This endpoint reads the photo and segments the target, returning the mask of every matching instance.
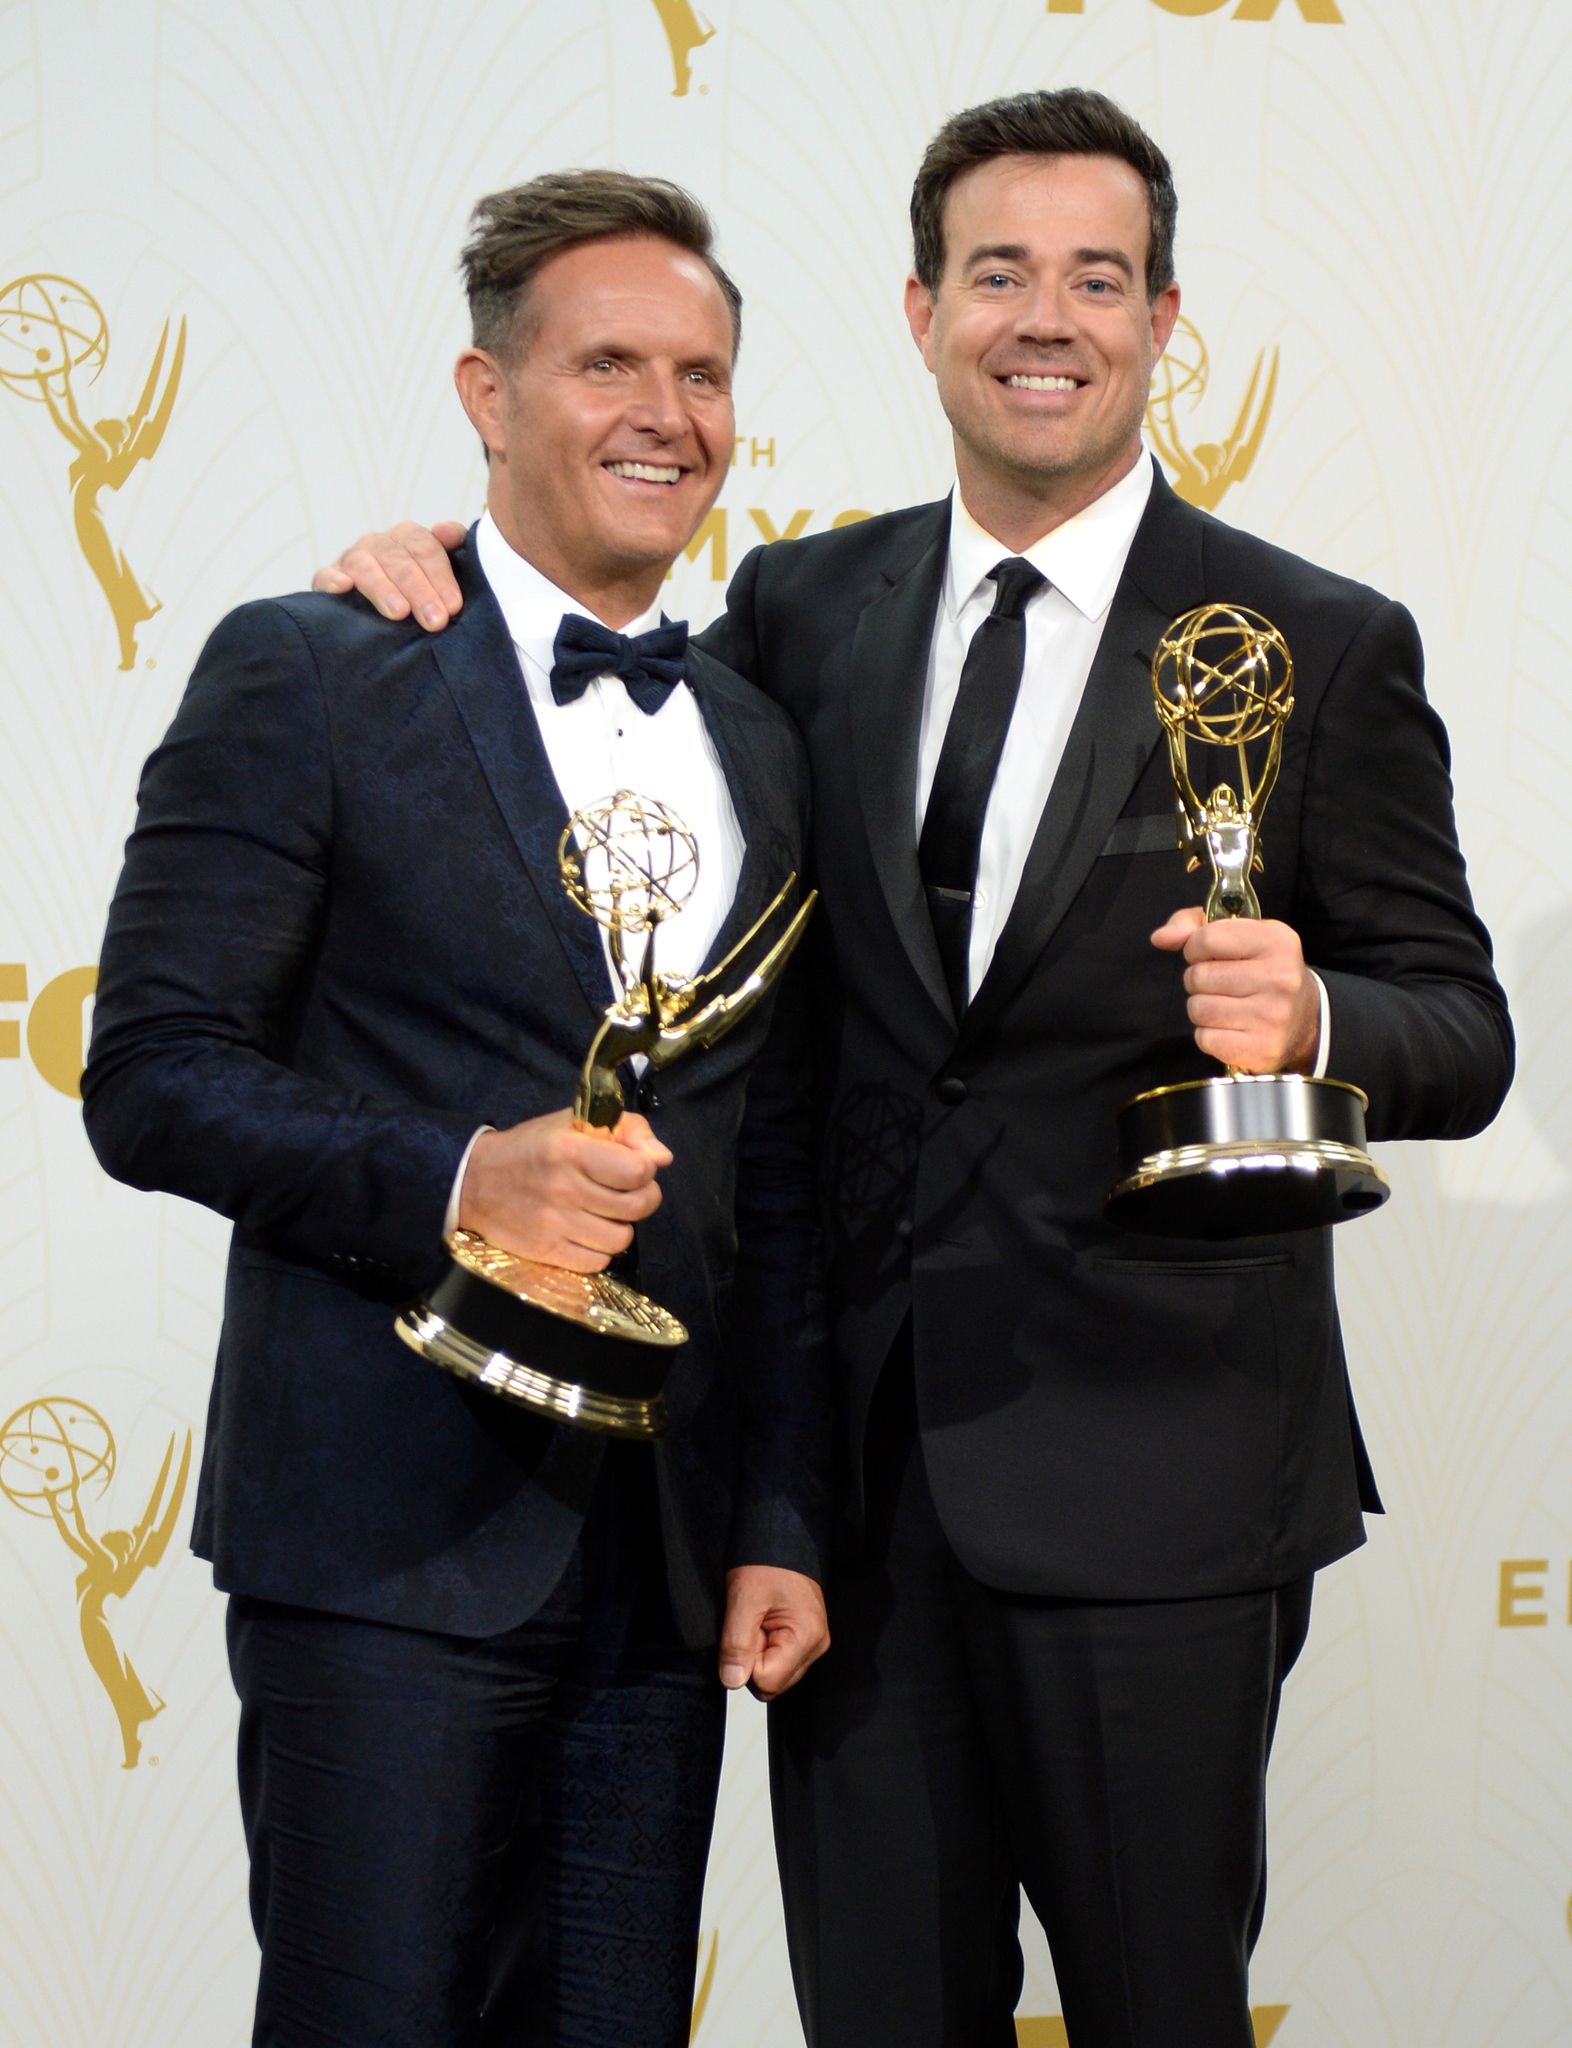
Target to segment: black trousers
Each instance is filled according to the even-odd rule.
[[[405,1630],[237,1597],[230,1602],[229,1657],[241,1700],[240,1793],[251,1862],[251,1907],[262,1951],[254,2043],[273,2048],[687,2048],[703,1882],[719,1772],[725,1707],[711,1652],[684,1648],[669,1609],[648,1448],[610,1446],[591,1512],[565,1577],[533,1619],[501,1637],[473,1640]]]
[[[1308,1629],[1311,1584],[1185,1602],[1095,1603],[1003,1595],[968,1576],[954,1556],[933,1509],[917,1435],[908,1344],[889,1360],[869,1418],[866,1539],[828,1589],[832,1652],[771,1710],[772,1788],[793,1970],[809,2048],[1011,2048],[1023,1970],[1016,1932],[1023,1887],[1050,1940],[1071,2048],[1252,2048],[1246,1969],[1265,1903],[1264,1777],[1281,1685]]]

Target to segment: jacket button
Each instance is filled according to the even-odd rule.
[[[939,1100],[947,1105],[957,1105],[967,1100],[969,1092],[965,1081],[957,1075],[944,1076],[938,1083],[936,1091]]]
[[[907,1216],[902,1216],[895,1225],[895,1235],[899,1241],[909,1241],[913,1234],[913,1223],[911,1218]]]

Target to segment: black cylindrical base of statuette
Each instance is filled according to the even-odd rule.
[[[1104,1206],[1108,1219],[1122,1229],[1159,1236],[1225,1240],[1321,1227],[1369,1213],[1387,1200],[1391,1187],[1366,1150],[1363,1092],[1344,1083],[1295,1075],[1230,1075],[1150,1091],[1126,1103],[1116,1116],[1120,1175]]]
[[[443,1277],[425,1298],[398,1314],[394,1328],[403,1341],[430,1361],[511,1401],[574,1427],[639,1439],[654,1438],[667,1426],[662,1388],[687,1332],[674,1318],[606,1275],[582,1276],[512,1258],[468,1236],[449,1240],[454,1255]]]

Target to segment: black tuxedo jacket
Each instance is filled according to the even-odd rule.
[[[1454,833],[1445,731],[1423,697],[1419,637],[1404,609],[1189,508],[1157,477],[1012,909],[987,975],[957,1026],[918,877],[914,804],[921,703],[949,536],[947,501],[752,553],[740,566],[708,647],[788,709],[807,743],[814,781],[814,863],[832,955],[818,997],[826,1038],[826,1190],[833,1319],[853,1472],[870,1390],[892,1339],[910,1312],[922,1440],[936,1507],[961,1560],[986,1583],[1022,1593],[1120,1599],[1181,1597],[1285,1583],[1362,1541],[1361,1506],[1378,1507],[1348,1396],[1327,1231],[1217,1245],[1136,1239],[1105,1224],[1100,1205],[1115,1176],[1114,1111],[1137,1090],[1218,1071],[1193,1045],[1179,958],[1151,947],[1150,932],[1205,889],[1174,848],[1174,790],[1151,694],[1154,645],[1174,617],[1210,599],[1244,603],[1281,627],[1294,657],[1296,702],[1261,842],[1263,913],[1292,923],[1331,994],[1331,1073],[1367,1091],[1372,1138],[1464,1136],[1491,1120],[1511,1079],[1511,1029]],[[1196,785],[1237,776],[1199,750]]]
[[[468,546],[455,558],[466,606],[442,637],[384,621],[361,601],[308,595],[247,605],[222,622],[205,649],[168,736],[145,767],[136,826],[109,918],[84,1095],[88,1135],[111,1175],[209,1205],[236,1223],[193,1542],[225,1590],[466,1636],[498,1632],[526,1618],[555,1582],[577,1538],[602,1440],[532,1418],[422,1362],[394,1337],[393,1306],[437,1277],[448,1191],[470,1133],[562,1108],[611,987],[598,932],[562,891],[556,849],[566,817],[505,625]],[[712,1640],[725,1567],[773,1562],[818,1575],[825,1403],[800,1313],[813,1231],[801,1061],[786,978],[774,1032],[763,1004],[717,1048],[668,1070],[646,1112],[674,1153],[660,1209],[637,1232],[641,1284],[692,1332],[668,1387],[673,1426],[656,1448],[673,1602],[690,1642]],[[722,957],[801,861],[806,779],[799,740],[773,703],[696,649],[686,669],[727,776],[747,848],[736,899],[710,958]]]

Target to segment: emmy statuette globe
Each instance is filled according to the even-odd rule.
[[[1121,1228],[1155,1235],[1220,1240],[1318,1227],[1366,1214],[1388,1199],[1389,1183],[1366,1151],[1363,1092],[1333,1079],[1231,1070],[1222,1075],[1148,1091],[1125,1103],[1115,1118],[1120,1176],[1105,1201],[1105,1214]],[[1292,660],[1282,635],[1269,621],[1240,606],[1213,603],[1184,615],[1166,632],[1153,661],[1153,687],[1176,789],[1177,846],[1194,872],[1206,861],[1212,879],[1205,906],[1207,919],[1262,916],[1251,878],[1261,867],[1258,840],[1262,816],[1279,771],[1284,728],[1292,709]],[[1203,801],[1192,783],[1188,753],[1189,743],[1236,749],[1239,789],[1220,781]]]

